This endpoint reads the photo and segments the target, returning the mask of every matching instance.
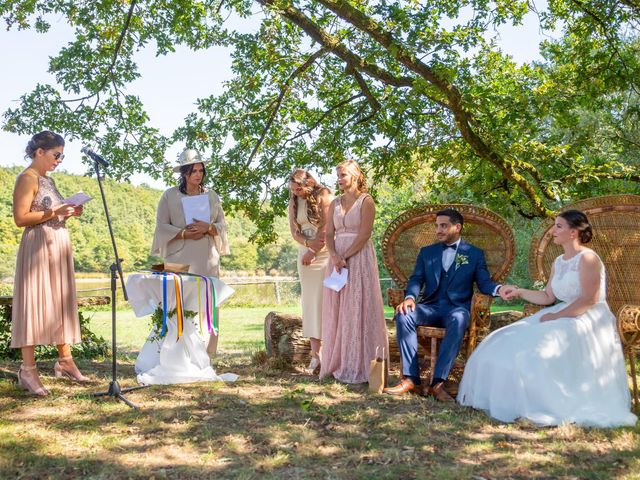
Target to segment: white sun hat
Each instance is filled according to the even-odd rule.
[[[178,166],[174,167],[173,171],[179,174],[181,167],[188,165],[199,163],[205,164],[209,162],[203,159],[198,151],[194,149],[185,149],[180,155],[178,161]]]

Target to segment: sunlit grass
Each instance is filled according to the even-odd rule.
[[[110,381],[110,363],[105,361],[79,361],[82,370],[94,381],[86,386],[52,378],[53,361],[40,363],[43,381],[52,393],[48,398],[34,400],[7,379],[0,380],[0,478],[91,478],[100,479],[157,478],[204,479],[402,479],[533,478],[640,479],[640,427],[603,430],[566,425],[558,428],[537,428],[527,422],[506,425],[490,419],[482,412],[413,395],[399,398],[368,393],[366,385],[347,385],[331,380],[320,381],[297,371],[279,371],[264,365],[252,366],[248,360],[252,351],[264,348],[263,322],[270,310],[297,313],[299,307],[222,308],[220,355],[225,370],[240,374],[238,383],[205,383],[185,385],[155,386],[126,395],[142,408],[134,411],[111,398],[95,399],[89,393],[104,390]],[[134,383],[133,361],[149,330],[149,319],[136,319],[130,310],[120,310],[117,315],[118,343],[124,353],[119,360],[120,379],[128,385]],[[111,332],[110,311],[95,312],[91,321],[93,330],[109,339]],[[16,370],[18,362],[0,362],[3,370]]]

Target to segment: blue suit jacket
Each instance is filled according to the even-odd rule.
[[[449,301],[454,305],[470,309],[471,300],[473,295],[473,283],[477,284],[480,291],[485,294],[492,295],[497,285],[491,278],[487,268],[484,254],[482,250],[461,239],[456,253],[456,257],[450,268],[449,282],[446,291]],[[421,248],[417,258],[413,273],[409,279],[405,294],[413,296],[417,302],[429,304],[435,301],[435,294],[439,284],[442,267],[442,261],[443,247],[441,242]]]

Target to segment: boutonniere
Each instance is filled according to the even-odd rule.
[[[469,261],[468,256],[462,254],[458,254],[455,258],[455,269],[457,270],[461,265],[465,265],[469,263]]]

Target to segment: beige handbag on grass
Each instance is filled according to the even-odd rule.
[[[370,361],[369,386],[369,391],[375,393],[381,394],[387,383],[387,366],[384,346],[382,349],[382,356],[378,356],[379,348],[381,347],[376,347],[376,358]]]

